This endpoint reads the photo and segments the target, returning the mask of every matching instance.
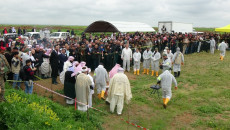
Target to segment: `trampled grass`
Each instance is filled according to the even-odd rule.
[[[229,102],[230,94],[230,82],[229,78],[230,70],[230,62],[229,53],[228,51],[224,60],[225,61],[220,61],[219,56],[219,52],[215,51],[217,52],[213,55],[205,52],[188,55],[185,55],[185,64],[182,68],[181,77],[177,78],[178,86],[178,90],[172,90],[173,95],[171,101],[170,101],[166,110],[162,108],[162,98],[156,95],[150,95],[151,91],[149,87],[156,83],[156,77],[153,77],[141,74],[142,75],[134,77],[137,80],[130,80],[132,86],[132,90],[133,98],[131,104],[125,106],[122,117],[133,122],[149,129],[163,129],[161,130],[170,129],[207,129],[211,128],[220,129],[230,129],[230,100]],[[136,129],[133,127],[128,125],[124,122],[118,120],[114,122],[110,120],[111,116],[105,117],[105,122],[104,127],[107,129]]]

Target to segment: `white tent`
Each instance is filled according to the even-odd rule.
[[[91,24],[86,28],[85,32],[138,32],[136,31],[141,32],[154,32],[155,30],[150,26],[144,23],[136,22],[129,22],[113,21],[96,21]]]

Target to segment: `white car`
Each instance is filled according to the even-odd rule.
[[[6,39],[12,39],[13,41],[17,40],[15,39],[18,38],[18,34],[16,33],[6,33],[8,34],[4,34],[2,38],[3,38],[4,42]]]
[[[4,41],[4,37],[2,36],[0,36],[0,41]]]
[[[55,33],[51,33],[50,36],[50,40],[52,40],[56,39],[58,41],[61,39],[62,40],[67,38],[70,34],[69,32],[53,32]]]
[[[23,38],[27,38],[31,39],[33,37],[35,39],[41,38],[40,33],[41,32],[27,32],[21,37]]]

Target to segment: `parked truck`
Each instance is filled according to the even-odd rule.
[[[172,33],[192,33],[193,31],[193,24],[189,23],[174,22],[172,21],[159,21],[158,24],[158,32],[161,33],[167,33],[165,32]]]

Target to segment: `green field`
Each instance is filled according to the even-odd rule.
[[[177,79],[178,83],[178,90],[173,89],[172,94],[173,92],[172,100],[170,101],[167,110],[163,109],[162,104],[162,98],[158,99],[156,95],[150,95],[151,91],[149,87],[157,82],[155,77],[153,77],[144,75],[136,76],[129,74],[129,78],[132,86],[132,90],[133,98],[131,104],[125,106],[124,111],[122,117],[149,129],[155,130],[158,129],[164,130],[167,129],[230,129],[230,85],[229,87],[230,82],[229,78],[230,70],[230,64],[229,52],[227,52],[227,56],[222,63],[219,59],[219,52],[214,55],[205,52],[203,53],[198,53],[189,55],[185,55],[185,64],[182,68],[182,73],[181,77]],[[135,129],[131,126],[128,126],[125,122],[117,120],[111,121],[112,116],[107,116],[105,121],[105,125],[102,125],[107,129]]]
[[[73,26],[69,25],[0,25],[0,32],[2,32],[5,26],[6,28],[7,26],[7,30],[8,29],[12,26],[16,28],[17,29],[19,27],[23,28],[25,27],[29,32],[34,26],[37,30],[37,31],[43,28],[47,28],[50,29],[51,32],[56,32],[60,29],[62,31],[66,32],[68,30],[72,31],[70,30],[74,29],[74,30],[76,34],[76,35],[80,36],[83,31],[84,33],[84,31],[87,27],[88,26],[83,26],[71,25]],[[203,28],[195,27],[194,28],[195,30],[201,32],[214,32],[215,29],[213,28],[207,28],[201,27]],[[159,27],[153,27],[157,32],[158,28]]]
[[[33,29],[31,28],[35,28],[34,27],[38,30],[37,31],[44,28],[48,28],[51,32],[56,32],[60,29],[61,31],[66,32],[68,30],[72,31],[70,30],[74,29],[74,31],[78,36],[81,35],[82,31],[83,33],[84,31],[85,30],[87,26],[83,26],[71,25],[73,26],[69,25],[0,25],[0,30],[1,34],[5,26],[7,29],[8,30],[11,26],[16,28],[17,29],[18,27],[22,27],[20,28],[23,29],[25,27],[28,33],[29,32]]]

